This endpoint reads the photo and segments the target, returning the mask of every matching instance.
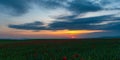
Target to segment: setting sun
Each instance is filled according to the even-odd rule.
[[[75,39],[77,37],[75,36],[71,36],[72,39]]]

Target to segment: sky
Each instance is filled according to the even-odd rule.
[[[120,1],[118,0],[0,0],[0,39],[15,39],[38,38],[44,39],[55,38],[93,38],[110,37],[120,37],[120,15]]]

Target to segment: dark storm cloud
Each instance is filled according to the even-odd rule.
[[[43,24],[43,23],[36,21],[37,22],[23,24],[19,25],[9,25],[9,28],[21,29],[26,30],[41,30],[46,28],[42,26]]]
[[[110,14],[109,16],[105,16],[95,17],[88,18],[74,19],[70,20],[72,21],[66,22],[57,22],[57,21],[49,25],[52,29],[60,30],[59,29],[61,30],[62,29],[78,30],[84,29],[82,30],[87,29],[94,29],[94,30],[98,29],[98,30],[102,27],[94,25],[90,25],[90,24],[99,23],[102,21],[105,21],[106,18],[110,18],[111,16]]]
[[[101,21],[105,21],[106,18],[110,18],[112,16],[102,16],[98,17],[93,17],[89,18],[77,19],[71,20],[73,21],[66,22],[62,21],[64,22],[57,21],[53,23],[50,24],[49,27],[45,27],[41,25],[44,25],[40,22],[37,22],[29,23],[18,25],[9,25],[9,28],[21,29],[26,30],[62,30],[66,29],[73,30],[113,30],[117,31],[120,30],[120,28],[118,27],[120,24],[118,23],[114,24],[110,23],[112,24],[102,25],[91,25],[89,24],[100,23]]]

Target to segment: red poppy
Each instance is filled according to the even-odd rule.
[[[62,60],[67,60],[67,57],[65,55]]]

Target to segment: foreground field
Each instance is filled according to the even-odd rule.
[[[58,39],[55,39],[51,40],[27,40],[23,41],[25,40],[20,41],[10,40],[1,40],[0,43],[0,60],[120,60],[120,39],[60,39],[62,40]]]

